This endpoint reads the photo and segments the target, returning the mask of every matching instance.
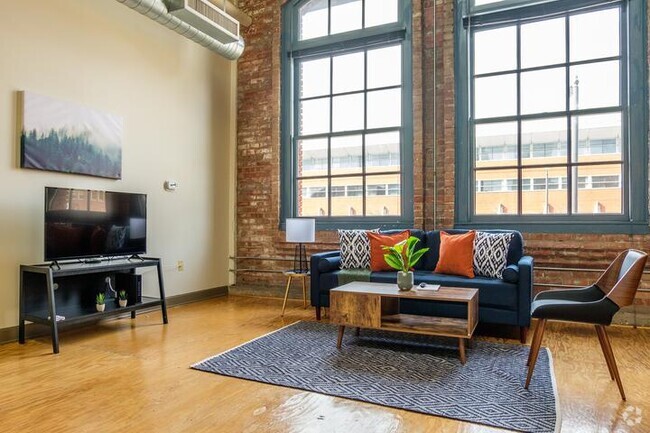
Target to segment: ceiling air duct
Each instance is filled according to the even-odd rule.
[[[169,13],[192,26],[223,43],[230,43],[239,40],[239,22],[225,12],[213,5],[207,0],[164,0]]]
[[[168,10],[162,0],[116,0],[119,2],[157,22],[185,37],[205,47],[230,60],[235,60],[240,57],[244,49],[245,44],[239,33],[239,23],[218,9],[211,5],[211,11],[215,10],[219,11],[220,15],[228,18],[237,24],[237,32],[232,34],[230,39],[226,38],[225,33],[230,28],[219,24],[208,17],[204,17],[201,26],[204,30],[209,30],[208,23],[212,21],[212,27],[211,32],[220,34],[220,39],[216,38],[176,16],[172,15]],[[208,1],[195,0],[181,0],[180,3],[208,4]],[[203,9],[197,7],[194,11]],[[177,3],[172,1],[168,1],[168,3]],[[218,22],[226,23],[226,20]],[[217,29],[219,25],[222,29]]]

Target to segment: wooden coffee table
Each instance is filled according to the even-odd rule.
[[[361,282],[352,282],[331,290],[330,295],[330,322],[339,325],[338,332],[337,348],[340,349],[345,327],[367,328],[457,338],[461,363],[464,364],[466,360],[465,349],[465,340],[471,339],[478,322],[478,290],[469,288],[442,287],[437,291],[400,291],[396,284]],[[467,304],[467,318],[434,317],[399,313],[400,299],[412,299],[428,301],[463,303]]]

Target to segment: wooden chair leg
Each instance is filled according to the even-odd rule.
[[[532,358],[533,348],[536,344],[536,342],[539,337],[540,326],[541,320],[538,320],[531,342],[528,359],[527,358],[526,366],[529,366]]]
[[[537,360],[542,340],[545,327],[547,320],[545,319],[540,319],[538,326],[539,330],[539,334],[534,342],[534,346],[531,346],[531,357],[530,362],[528,368],[528,372],[526,381],[525,385],[525,389],[528,389]]]
[[[611,345],[605,326],[601,325],[597,325],[601,330],[602,335],[606,350],[609,357],[613,374],[617,384],[622,400],[625,401],[626,399],[622,383],[616,363],[615,359]]]
[[[301,277],[302,281],[303,299],[303,308],[306,309],[307,307],[307,303],[306,286],[305,277]]]
[[[285,309],[291,284],[292,279],[290,275],[288,278],[288,279],[283,303],[281,316],[284,316]]]
[[[316,320],[319,321],[321,320],[321,308],[320,306],[316,306],[315,309],[316,316]]]
[[[604,339],[601,328],[597,325],[595,325],[595,330],[596,330],[599,341],[607,366],[610,376],[611,380],[615,380],[613,371],[611,366],[611,362],[609,357]]]

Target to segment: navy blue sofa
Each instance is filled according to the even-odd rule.
[[[485,323],[503,324],[518,326],[520,330],[520,339],[525,342],[527,332],[530,325],[533,279],[533,258],[523,254],[523,239],[520,232],[507,230],[483,230],[494,233],[514,233],[507,256],[507,266],[502,279],[491,278],[479,276],[472,278],[434,273],[439,256],[440,231],[411,230],[411,235],[419,238],[418,248],[430,247],[414,269],[415,283],[439,284],[446,286],[475,288],[479,290],[479,321]],[[311,302],[316,310],[316,319],[320,320],[321,307],[329,307],[329,290],[338,286],[341,259],[339,250],[312,255],[310,260],[311,282]],[[402,299],[400,303],[400,313],[436,316],[461,317],[466,316],[466,306],[428,301]],[[370,282],[396,283],[396,271],[389,272],[370,272]],[[468,230],[443,230],[450,234],[463,234]],[[383,233],[399,232],[401,230],[390,230]]]

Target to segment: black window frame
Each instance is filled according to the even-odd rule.
[[[296,177],[297,172],[295,128],[294,114],[296,110],[297,76],[294,72],[298,59],[334,55],[399,44],[402,51],[402,119],[400,129],[400,154],[401,215],[367,216],[308,216],[316,219],[316,227],[320,230],[328,230],[341,228],[410,228],[413,224],[413,123],[412,56],[412,16],[410,0],[398,0],[398,18],[397,22],[326,36],[303,40],[299,40],[299,8],[309,0],[290,0],[282,6],[281,75],[281,130],[280,229],[284,228],[286,218],[298,217],[297,198],[298,191]],[[365,177],[375,174],[364,170],[362,174],[364,181],[363,189],[364,205],[367,194]],[[365,8],[365,0],[362,0],[362,8]]]
[[[648,89],[646,17],[646,0],[551,0],[543,1],[507,0],[493,4],[474,7],[473,0],[456,0],[455,35],[456,151],[456,174],[455,226],[461,228],[508,228],[528,232],[611,233],[641,234],[650,232],[648,225]],[[621,30],[621,53],[626,62],[627,76],[621,76],[621,85],[626,87],[627,99],[622,101],[623,119],[623,138],[629,145],[622,145],[625,156],[622,170],[623,194],[623,214],[523,215],[474,215],[473,205],[474,197],[473,155],[471,131],[470,82],[472,76],[470,67],[471,33],[468,24],[488,25],[546,16],[561,15],[571,11],[605,8],[620,4],[626,31]]]

